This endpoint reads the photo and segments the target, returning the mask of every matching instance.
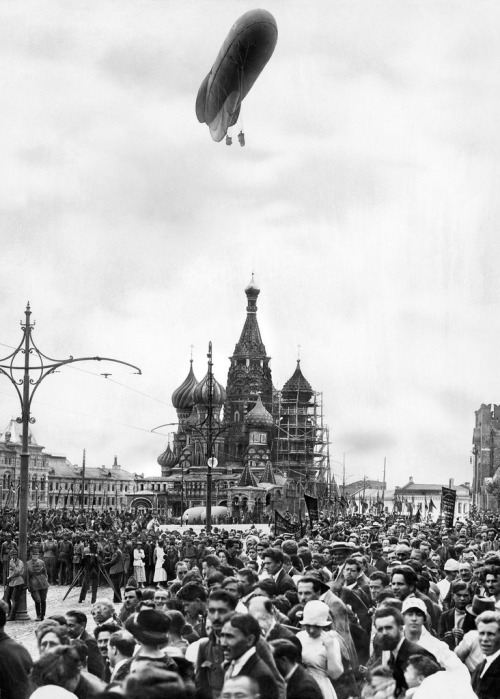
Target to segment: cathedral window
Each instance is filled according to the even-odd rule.
[[[234,422],[238,423],[239,421],[240,423],[240,415],[239,411],[235,411],[234,416]]]

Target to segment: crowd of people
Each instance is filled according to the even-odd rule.
[[[413,522],[410,518],[388,516],[321,519],[315,528],[296,536],[250,525],[243,531],[215,527],[209,535],[186,528],[168,531],[152,516],[76,514],[70,517],[31,514],[27,565],[20,560],[14,515],[3,516],[0,549],[5,598],[0,602],[0,695],[2,699],[85,699],[95,697],[138,699],[345,699],[360,697],[367,699],[436,699],[437,693],[457,699],[498,699],[500,692],[500,527],[493,513],[483,513],[447,528],[442,520]],[[9,622],[15,620],[23,588],[33,597],[37,616],[36,636],[39,657],[34,660],[23,646],[8,636]],[[51,586],[70,586],[79,590],[78,604],[63,615],[51,605]],[[90,594],[94,633],[87,632],[88,617],[78,606]]]

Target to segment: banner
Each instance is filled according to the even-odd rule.
[[[304,497],[308,512],[310,521],[311,529],[317,528],[319,519],[318,506],[318,499],[308,495],[304,493]]]
[[[454,515],[455,511],[456,495],[456,490],[450,489],[442,486],[441,505],[441,512],[444,519],[445,526],[449,528],[453,527]]]
[[[275,511],[275,536],[279,536],[281,534],[288,533],[292,534],[297,537],[302,535],[300,522],[293,523],[287,519],[276,510]]]

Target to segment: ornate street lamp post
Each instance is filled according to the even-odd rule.
[[[36,391],[43,379],[65,365],[83,361],[108,361],[121,364],[133,368],[137,374],[141,374],[141,370],[134,365],[115,359],[96,356],[92,357],[75,358],[71,356],[64,360],[56,360],[45,355],[39,350],[34,341],[32,335],[34,324],[30,322],[31,310],[28,302],[25,312],[25,322],[21,321],[23,337],[16,349],[8,356],[0,360],[0,372],[7,377],[15,388],[21,403],[21,417],[16,420],[22,425],[22,445],[20,471],[19,510],[19,556],[26,567],[27,555],[28,495],[29,475],[29,424],[35,423],[35,418],[31,416],[31,404]],[[29,620],[26,605],[26,591],[24,590],[20,599],[16,616],[16,620],[23,621]],[[17,360],[20,355],[24,355],[24,362],[20,365],[16,365]],[[31,378],[30,372],[36,372],[38,378]],[[29,362],[32,357],[36,357],[34,365]]]

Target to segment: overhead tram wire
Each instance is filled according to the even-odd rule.
[[[61,408],[61,406],[55,406],[39,401],[35,399],[32,403],[52,409],[92,418],[129,428],[135,430],[151,433],[150,429],[143,428],[102,417],[98,417],[79,411],[69,408]],[[120,382],[104,376],[101,373],[91,372],[72,365],[67,365],[67,368],[93,375],[97,377],[101,377],[133,392],[141,395],[155,401],[171,407],[169,403],[149,395]],[[13,350],[17,348],[5,343],[0,342],[0,346]],[[157,435],[167,437],[170,435],[157,432],[154,433]],[[11,395],[0,391],[0,395]]]
[[[109,378],[110,375],[105,376],[104,374],[100,373],[93,372],[74,366],[70,364],[65,367],[74,370],[93,375],[97,377],[102,377],[126,389],[160,403],[167,406],[171,407],[171,404],[145,393],[138,390],[120,382],[114,379]],[[9,349],[17,349],[0,341],[0,345]]]
[[[105,422],[122,426],[139,431],[142,431],[147,433],[151,433],[151,429],[136,426],[110,419],[86,413],[69,408],[63,408],[42,402],[35,399],[33,400],[33,404],[51,409],[74,414],[89,418],[95,419],[101,422]],[[170,435],[162,433],[156,432],[154,434],[160,436],[167,437]],[[0,395],[11,395],[1,391],[0,390]]]

